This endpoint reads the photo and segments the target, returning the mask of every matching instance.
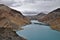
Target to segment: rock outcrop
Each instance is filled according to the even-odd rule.
[[[41,19],[39,19],[39,21],[47,23],[51,26],[52,29],[59,30],[60,32],[60,8],[59,8],[55,10],[53,10],[53,11],[49,13]]]
[[[7,6],[3,4],[0,4],[0,40],[25,40],[21,37],[17,36],[16,31],[17,30],[21,30],[22,28],[21,27],[25,25],[30,24],[30,22],[29,18],[26,17],[21,14],[21,12],[15,10],[10,8]]]
[[[0,27],[9,28],[13,29],[14,30],[20,30],[22,26],[23,26],[30,23],[30,22],[29,18],[26,17],[21,14],[21,12],[15,10],[10,8],[9,7],[2,4],[0,4]]]
[[[26,39],[17,35],[16,32],[9,29],[4,28],[0,28],[0,40],[26,40]]]

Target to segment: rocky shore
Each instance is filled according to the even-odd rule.
[[[16,10],[12,9],[9,7],[3,4],[0,4],[0,40],[26,40],[24,38],[20,37],[16,34],[16,30],[21,30],[22,28],[21,27],[23,26],[31,23],[28,17],[23,16],[22,13]]]
[[[13,32],[12,30],[4,28],[0,28],[0,40],[26,40],[26,39],[17,35],[15,31]]]

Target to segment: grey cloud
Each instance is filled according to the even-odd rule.
[[[20,6],[21,4],[21,2],[16,0],[0,0],[0,4],[4,4],[10,6]]]
[[[35,3],[36,0],[26,0],[23,2],[28,3]]]
[[[7,1],[9,0],[0,0],[1,5],[2,4],[9,5],[9,6],[13,4],[15,2],[11,0]]]
[[[38,12],[43,11],[50,11],[59,7],[60,7],[60,0],[0,0],[0,3],[6,4],[6,5],[10,6],[19,10],[26,11],[40,11]]]

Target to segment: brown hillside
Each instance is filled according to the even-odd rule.
[[[16,30],[21,30],[22,28],[21,27],[25,25],[30,24],[30,22],[29,18],[22,15],[22,13],[16,10],[12,9],[7,6],[3,4],[0,4],[0,40],[27,40],[23,38],[18,36],[16,33]]]
[[[46,23],[48,23],[51,27],[51,28],[56,30],[60,30],[60,8],[59,8],[55,10],[53,10],[53,11],[49,13],[41,19],[38,20]]]
[[[17,29],[17,31],[20,27],[30,23],[30,20],[26,17],[21,14],[21,12],[15,10],[10,8],[9,7],[2,4],[0,4],[0,27],[8,28],[12,28],[13,30]]]

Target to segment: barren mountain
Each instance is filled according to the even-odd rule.
[[[30,23],[30,22],[29,18],[26,17],[21,14],[21,12],[15,10],[10,8],[9,7],[2,4],[0,4],[0,27],[9,28],[13,28],[11,29],[16,30],[17,28],[17,30],[21,28],[21,26],[23,26]]]
[[[21,30],[22,28],[21,27],[25,25],[30,24],[30,22],[29,18],[22,15],[22,13],[16,10],[12,9],[9,7],[3,4],[0,4],[0,40],[25,40],[21,37],[17,36],[16,31],[17,30]]]
[[[40,19],[46,15],[46,14],[42,12],[38,14],[33,16],[27,16],[32,20],[36,20]]]
[[[58,9],[52,11],[52,12],[49,13],[41,19],[39,19],[39,21],[47,23],[51,26],[52,29],[59,30],[60,32],[60,8],[56,8]]]

